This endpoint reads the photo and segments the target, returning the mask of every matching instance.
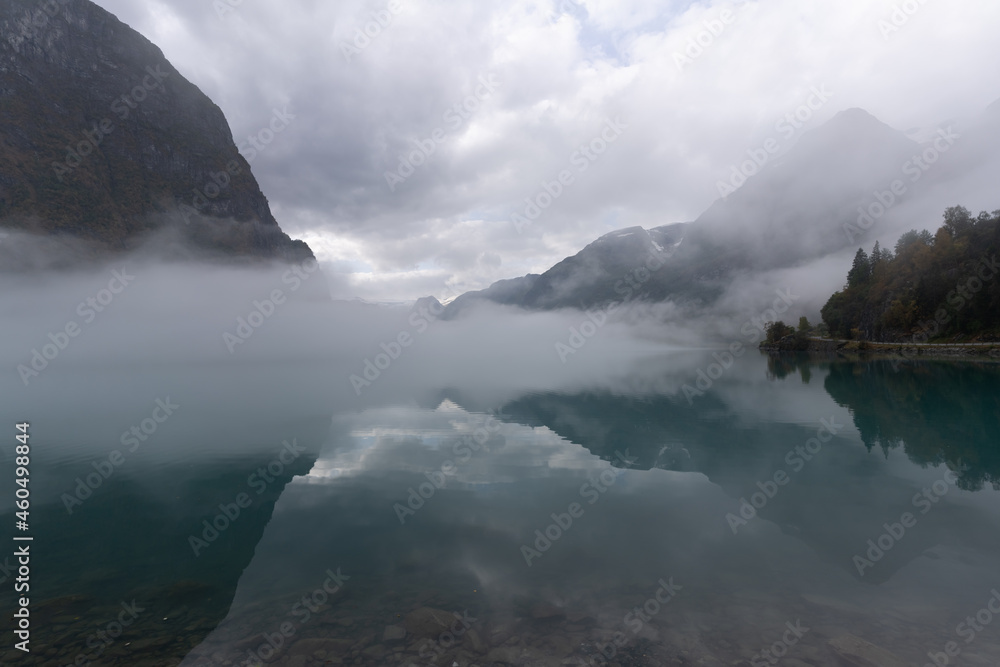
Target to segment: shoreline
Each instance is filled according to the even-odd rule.
[[[763,343],[758,346],[760,351],[770,353],[820,354],[845,358],[875,358],[913,360],[961,360],[985,362],[1000,362],[1000,343],[942,343],[880,342],[809,338],[805,349],[795,349],[795,342]]]

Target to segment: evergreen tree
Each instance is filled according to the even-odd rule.
[[[869,257],[861,248],[855,255],[844,289],[832,295],[821,311],[823,321],[834,337],[860,337],[865,340],[914,340],[918,334],[925,338],[945,338],[959,334],[974,336],[1000,336],[1000,251],[1000,211],[972,216],[967,209],[959,206],[947,209],[943,223],[935,235],[926,230],[905,232],[895,245],[895,253],[875,244]]]
[[[919,241],[919,236],[917,230],[910,230],[902,235],[897,242],[895,246],[895,254],[898,256],[909,246]]]
[[[848,278],[847,287],[850,289],[859,287],[867,283],[871,273],[871,262],[867,254],[862,248],[859,248],[855,256],[852,267],[848,274]]]

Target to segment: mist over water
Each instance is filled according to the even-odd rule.
[[[353,656],[363,665],[416,661],[422,646],[450,664],[531,664],[543,660],[596,660],[603,650],[640,664],[671,664],[697,656],[730,662],[753,659],[794,627],[803,635],[785,649],[803,661],[834,665],[832,642],[854,635],[913,662],[957,639],[955,625],[987,603],[997,562],[997,465],[991,452],[997,433],[997,369],[989,365],[825,361],[764,357],[738,328],[712,330],[712,317],[654,325],[656,309],[640,306],[599,326],[582,311],[528,313],[490,307],[450,322],[403,308],[316,299],[280,269],[257,271],[162,265],[134,269],[127,263],[85,274],[25,281],[3,296],[6,368],[31,367],[32,350],[59,350],[36,375],[3,374],[4,419],[31,422],[39,636],[40,653],[22,664],[69,664],[81,653],[96,657],[86,640],[133,600],[142,610],[126,634],[99,656],[110,664],[132,664],[153,654],[187,664],[247,664],[272,652],[275,664],[303,664],[298,658]],[[984,631],[963,653],[984,660],[1000,658],[1000,646]],[[441,643],[440,613],[466,615],[460,636]],[[11,482],[0,482],[4,531],[14,512]],[[106,305],[99,302],[115,271],[129,282]],[[961,449],[950,441],[955,428],[967,435]],[[70,321],[80,332],[59,345]],[[13,461],[13,441],[2,444],[5,460]],[[897,532],[907,511],[916,523]],[[557,342],[574,350],[560,358]]]
[[[79,373],[82,380],[92,369],[148,369],[127,381],[155,392],[159,375],[180,364],[198,370],[219,367],[235,370],[257,364],[310,365],[322,370],[335,404],[356,408],[418,394],[425,387],[474,384],[516,391],[552,389],[628,373],[635,360],[689,343],[701,335],[678,324],[655,330],[650,313],[636,309],[630,316],[642,326],[631,325],[627,316],[571,311],[528,313],[502,307],[486,308],[456,321],[443,321],[432,311],[322,299],[324,276],[320,270],[302,277],[283,265],[269,271],[214,268],[195,265],[144,265],[125,260],[91,273],[27,277],[3,296],[5,338],[0,363],[15,372],[3,374],[14,407],[40,406],[48,395],[74,392],[53,375]],[[222,394],[237,405],[251,387],[242,384]],[[79,395],[81,401],[104,401],[98,394]],[[115,276],[124,274],[127,283],[123,287]],[[560,355],[556,343],[571,350]],[[365,380],[352,383],[351,376]]]

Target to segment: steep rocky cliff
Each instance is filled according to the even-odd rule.
[[[244,156],[238,150],[221,109],[169,64],[159,48],[89,0],[3,0],[0,4],[0,226],[6,236],[0,263],[11,269],[24,256],[11,250],[19,242],[63,252],[59,264],[142,247],[160,255],[179,249],[186,255],[232,260],[281,260],[298,263],[313,256],[305,242],[291,240],[278,226]]]

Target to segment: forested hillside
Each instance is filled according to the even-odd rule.
[[[900,238],[893,249],[882,249],[877,242],[870,253],[858,249],[843,290],[834,293],[822,310],[823,320],[833,337],[892,342],[906,339],[918,342],[939,339],[971,341],[978,340],[997,340],[1000,333],[1000,269],[1000,210],[974,217],[964,206],[946,209],[943,225],[933,235],[927,231],[909,231]]]

